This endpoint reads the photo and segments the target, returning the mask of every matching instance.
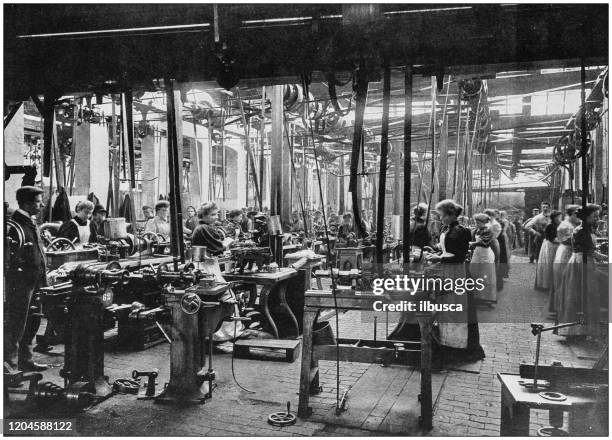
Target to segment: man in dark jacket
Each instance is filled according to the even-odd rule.
[[[17,369],[27,371],[42,371],[47,367],[36,363],[32,359],[32,353],[30,347],[31,340],[24,336],[33,295],[40,287],[47,286],[46,271],[46,259],[43,245],[38,227],[32,218],[41,212],[44,205],[42,199],[43,190],[32,186],[24,186],[17,190],[16,197],[19,208],[12,214],[12,220],[20,226],[24,234],[24,244],[12,257],[8,264],[5,275],[5,292],[6,296],[4,338],[4,369]]]
[[[103,224],[106,218],[107,212],[105,208],[99,204],[94,207],[93,214],[91,221],[91,226],[92,232],[96,232],[95,233],[96,238],[104,237]]]

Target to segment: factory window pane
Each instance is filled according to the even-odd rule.
[[[547,93],[542,93],[540,94],[536,94],[531,96],[531,116],[541,116],[547,114]]]

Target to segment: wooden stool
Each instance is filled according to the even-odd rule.
[[[259,348],[273,350],[285,350],[285,360],[288,362],[294,362],[297,350],[301,347],[301,343],[299,339],[293,340],[267,339],[250,339],[246,340],[238,340],[235,344],[234,355],[238,358],[250,358],[250,348]]]

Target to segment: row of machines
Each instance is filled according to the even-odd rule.
[[[188,264],[180,264],[169,253],[169,242],[165,237],[154,234],[130,235],[124,228],[113,234],[113,228],[106,229],[99,245],[76,248],[53,239],[47,254],[50,270],[48,276],[51,286],[42,288],[36,295],[39,310],[32,314],[34,320],[47,316],[47,330],[38,337],[38,347],[64,343],[64,365],[60,372],[65,386],[42,381],[42,374],[25,374],[19,371],[5,373],[5,399],[41,402],[63,401],[82,407],[110,395],[113,391],[104,372],[104,354],[105,332],[117,326],[117,342],[122,348],[141,349],[164,340],[172,343],[172,378],[164,392],[164,396],[185,396],[186,379],[190,386],[209,382],[209,391],[205,393],[194,392],[200,401],[211,396],[214,374],[211,357],[205,370],[204,352],[213,353],[202,344],[212,344],[212,334],[224,319],[239,318],[237,301],[221,275],[217,260],[209,259],[202,252]],[[5,226],[5,247],[8,258],[25,246],[23,231],[9,220]],[[153,388],[155,383],[153,372],[143,372],[149,378]],[[38,326],[30,324],[34,328],[31,334],[35,334]],[[146,394],[153,395],[151,387]]]
[[[192,263],[180,265],[161,263],[156,267],[142,266],[136,268],[79,264],[67,271],[59,283],[52,287],[45,288],[44,295],[62,296],[65,312],[62,330],[65,344],[64,365],[60,372],[65,386],[53,385],[52,392],[43,393],[50,385],[45,382],[43,388],[29,377],[20,377],[19,373],[10,378],[5,393],[10,400],[14,394],[23,394],[22,387],[11,387],[26,379],[31,381],[28,393],[29,399],[78,401],[82,406],[110,396],[113,390],[104,371],[104,333],[108,326],[108,314],[116,312],[117,296],[133,290],[159,290],[159,306],[130,312],[133,320],[154,322],[171,344],[171,379],[161,395],[156,396],[154,391],[156,374],[152,372],[136,373],[149,377],[148,399],[154,397],[162,401],[186,401],[201,402],[211,397],[215,375],[212,365],[212,351],[207,345],[212,343],[212,335],[224,319],[240,319],[236,301],[229,288],[229,284],[220,279],[217,261],[213,259],[198,263],[199,269]],[[205,357],[206,351],[209,355],[208,366]],[[202,391],[205,382],[207,391]]]

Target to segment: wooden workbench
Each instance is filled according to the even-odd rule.
[[[530,410],[535,409],[554,411],[558,410],[569,413],[569,436],[584,436],[607,435],[607,423],[602,427],[603,418],[607,422],[608,395],[598,395],[594,393],[582,394],[573,394],[563,393],[567,398],[562,401],[553,401],[540,396],[539,392],[535,392],[519,384],[523,382],[530,383],[532,379],[524,379],[519,375],[498,373],[497,377],[501,384],[501,415],[500,436],[529,436]],[[600,414],[602,409],[606,411],[604,415]]]
[[[276,339],[279,338],[278,328],[270,312],[269,298],[272,292],[277,292],[280,302],[280,307],[285,311],[292,321],[295,331],[295,336],[298,337],[300,332],[299,326],[296,317],[287,302],[286,295],[288,281],[293,278],[298,276],[298,271],[288,268],[280,268],[278,272],[272,273],[261,272],[249,273],[224,273],[223,276],[227,281],[239,282],[249,284],[261,285],[262,289],[260,293],[260,306],[269,324]],[[250,305],[254,305],[255,299],[255,295],[252,296]]]
[[[318,361],[324,359],[335,360],[335,345],[313,345],[313,330],[314,324],[321,310],[326,309],[335,309],[372,311],[374,302],[382,300],[386,302],[397,302],[404,300],[416,301],[422,298],[417,295],[411,297],[404,292],[400,293],[389,293],[384,296],[350,290],[337,291],[335,301],[331,291],[309,290],[305,296],[305,305],[303,323],[303,342],[298,414],[302,418],[310,415],[309,402],[309,395],[316,393],[319,388],[319,378]],[[430,313],[414,312],[421,330],[420,350],[412,350],[405,354],[402,359],[407,365],[419,365],[421,373],[421,391],[419,397],[421,408],[420,424],[423,429],[432,429],[432,387],[431,368],[432,342],[431,335],[434,316]],[[351,345],[342,345],[340,353],[339,361],[362,362],[373,362],[375,357],[384,356],[385,349],[376,349]]]

